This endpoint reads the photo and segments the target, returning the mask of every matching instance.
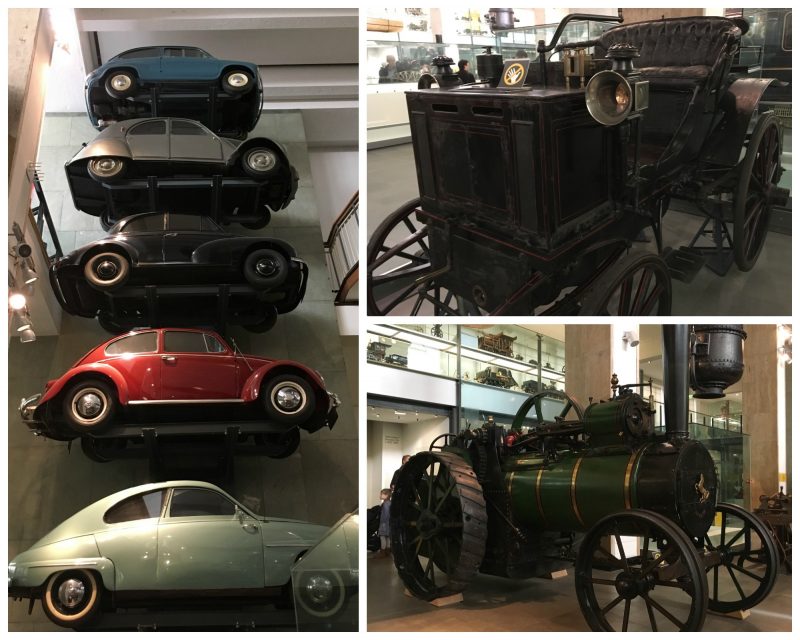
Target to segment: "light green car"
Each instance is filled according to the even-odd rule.
[[[45,614],[59,626],[78,627],[88,624],[99,612],[133,604],[141,606],[157,602],[162,607],[167,600],[196,604],[203,598],[216,603],[232,597],[238,602],[291,602],[290,571],[296,560],[323,537],[329,528],[300,521],[257,516],[215,485],[193,481],[173,481],[134,487],[101,499],[69,518],[9,564],[9,598],[41,599]]]

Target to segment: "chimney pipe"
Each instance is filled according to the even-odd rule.
[[[666,429],[668,439],[688,439],[688,434],[689,344],[688,325],[663,325],[664,396]]]

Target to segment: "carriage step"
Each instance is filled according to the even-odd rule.
[[[701,253],[695,249],[686,247],[681,247],[677,249],[667,247],[663,256],[669,270],[671,277],[682,282],[691,283],[706,262],[706,258]]]

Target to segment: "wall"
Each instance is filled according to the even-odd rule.
[[[566,366],[566,390],[584,407],[588,405],[590,396],[596,402],[611,396],[610,379],[612,371],[611,360],[611,325],[571,325],[567,324],[565,328]]]
[[[323,240],[327,240],[327,235],[336,219],[358,189],[358,149],[340,149],[310,148],[309,153],[309,159],[314,182],[315,194],[321,229],[323,233]]]
[[[742,400],[744,431],[750,434],[750,482],[745,484],[744,506],[748,508],[758,506],[759,496],[763,494],[771,495],[778,490],[777,408],[777,338],[775,325],[744,325],[748,336],[744,344],[744,356],[745,368],[742,380]]]
[[[421,451],[427,451],[431,443],[436,437],[449,431],[449,417],[442,417],[433,419],[403,424],[402,439],[403,454],[407,454],[412,455]]]

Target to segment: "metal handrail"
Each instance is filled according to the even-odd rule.
[[[359,222],[358,218],[359,200],[359,195],[357,191],[337,218],[332,227],[328,237],[324,244],[327,265],[332,286],[332,292],[337,294],[335,301],[336,305],[349,304],[357,304],[357,300],[348,300],[348,296],[351,290],[358,285],[358,236]]]

